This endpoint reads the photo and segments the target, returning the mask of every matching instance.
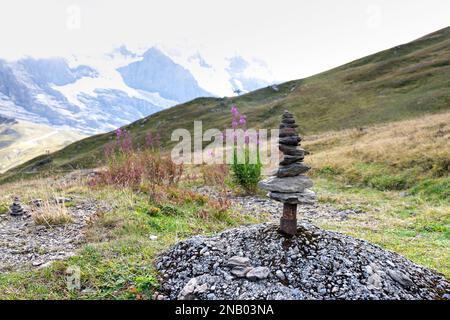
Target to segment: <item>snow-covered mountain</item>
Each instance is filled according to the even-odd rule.
[[[123,46],[109,53],[97,56],[73,56],[69,58],[25,58],[15,61],[0,60],[0,116],[74,130],[87,134],[109,131],[163,109],[202,96],[218,96],[229,95],[236,91],[244,93],[268,85],[271,81],[267,66],[262,63],[236,56],[227,58],[223,64],[210,63],[200,53],[170,54],[170,50],[153,47],[138,52],[134,52]]]

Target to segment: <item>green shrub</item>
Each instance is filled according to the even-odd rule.
[[[257,190],[257,185],[261,177],[261,171],[262,165],[260,160],[259,147],[259,139],[258,135],[254,136],[250,135],[246,128],[247,118],[244,114],[240,114],[236,106],[234,104],[231,109],[232,120],[231,125],[234,131],[233,134],[233,138],[237,140],[235,135],[237,130],[241,130],[240,132],[245,134],[245,142],[240,145],[234,147],[233,154],[233,161],[231,167],[233,182],[242,188],[246,193],[255,193]],[[254,154],[250,154],[250,144],[255,144],[256,148],[256,159],[253,159]],[[240,159],[241,151],[243,154],[243,159]],[[257,161],[250,161],[255,160]]]
[[[255,193],[257,190],[257,185],[261,178],[261,171],[262,165],[260,161],[259,150],[257,148],[257,163],[255,164],[250,162],[249,146],[246,144],[244,151],[245,160],[244,163],[239,163],[238,158],[237,151],[235,147],[233,158],[233,164],[231,165],[231,169],[234,183],[235,183],[244,189],[245,192],[250,193]]]
[[[9,210],[7,205],[3,204],[0,204],[0,215],[3,214],[9,213],[8,212]]]
[[[161,210],[161,214],[165,215],[174,216],[178,216],[183,214],[182,210],[175,206],[171,205],[163,205],[159,206],[159,208]]]

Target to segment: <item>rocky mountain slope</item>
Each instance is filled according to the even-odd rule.
[[[247,115],[249,125],[258,128],[272,128],[277,127],[279,115],[286,109],[292,112],[300,124],[300,133],[305,134],[359,127],[374,124],[413,118],[429,113],[436,113],[448,110],[450,106],[450,79],[448,75],[450,71],[450,26],[416,40],[355,61],[309,78],[287,82],[279,85],[266,87],[238,97],[226,98],[200,98],[157,113],[124,127],[134,136],[136,141],[142,143],[148,131],[159,132],[165,147],[171,147],[170,135],[173,130],[179,128],[193,129],[193,120],[203,120],[203,130],[210,128],[222,129],[229,126],[229,109],[232,104],[237,104],[241,112]],[[110,141],[115,132],[111,132],[81,140],[50,156],[54,168],[86,167],[98,165],[105,144]],[[41,158],[37,158],[12,170],[11,174],[25,171]],[[43,166],[40,170],[45,171],[47,167]]]
[[[131,63],[118,69],[124,80],[127,85],[132,88],[149,92],[157,92],[166,99],[174,101],[188,101],[196,98],[200,96],[208,96],[212,95],[200,87],[192,74],[188,70],[172,61],[169,57],[165,55],[160,51],[154,48],[150,48],[143,56],[142,60]]]
[[[96,70],[86,65],[80,65],[74,68],[70,67],[67,61],[61,58],[39,59],[26,58],[14,62],[0,61],[0,114],[22,120],[57,127],[65,127],[85,133],[96,133],[109,130],[162,109],[143,99],[131,96],[124,92],[115,89],[98,87],[90,94],[83,92],[78,92],[75,99],[63,89],[86,79],[94,79],[100,76]]]
[[[105,132],[144,117],[168,107],[202,96],[212,96],[220,93],[218,91],[210,92],[201,87],[192,71],[193,63],[182,61],[175,62],[170,56],[154,46],[140,54],[131,52],[125,47],[121,47],[108,54],[97,57],[45,58],[37,59],[28,57],[15,61],[0,60],[0,115],[7,116],[36,123],[41,123],[56,127],[67,127],[88,134]],[[230,61],[230,70],[227,79],[222,79],[231,88],[235,88],[240,75],[232,67],[234,61]],[[256,82],[242,85],[238,88],[245,93],[248,85],[250,89],[267,85],[266,81],[255,79]],[[210,69],[213,67],[203,62],[202,69]]]

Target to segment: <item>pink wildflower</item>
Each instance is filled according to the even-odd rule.
[[[246,122],[246,117],[245,115],[241,115],[240,117],[239,124],[241,125],[245,125],[247,121]]]
[[[233,117],[237,117],[239,114],[238,110],[237,109],[236,105],[233,105],[231,108],[231,112],[233,116]]]

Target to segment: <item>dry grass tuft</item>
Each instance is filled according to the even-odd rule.
[[[32,217],[35,224],[40,225],[44,225],[48,226],[68,224],[73,222],[73,218],[72,218],[64,204],[65,203],[60,204],[54,201],[45,200],[41,204],[41,205],[32,212]]]

